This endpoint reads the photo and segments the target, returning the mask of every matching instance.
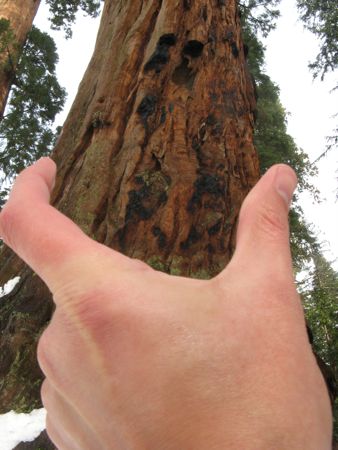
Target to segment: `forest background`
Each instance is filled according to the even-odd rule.
[[[240,1],[244,38],[248,50],[247,59],[256,87],[258,100],[255,138],[255,142],[259,155],[262,173],[273,164],[283,162],[290,164],[298,173],[300,184],[291,213],[293,259],[299,290],[302,295],[307,318],[313,333],[314,347],[337,379],[338,371],[338,283],[337,266],[323,238],[312,226],[311,219],[303,212],[305,203],[320,201],[320,195],[317,188],[318,171],[321,161],[314,164],[314,155],[308,156],[306,147],[299,148],[287,130],[288,114],[281,102],[279,88],[269,76],[265,64],[265,50],[263,44],[269,36],[278,20],[280,10],[287,2],[256,0]],[[58,58],[53,40],[45,33],[34,27],[29,35],[17,64],[13,86],[5,114],[0,124],[0,136],[1,140],[0,157],[2,204],[6,198],[8,187],[18,172],[41,156],[50,153],[60,132],[62,116],[57,116],[64,106],[66,95],[56,76],[56,66]],[[334,1],[297,0],[298,12],[303,24],[319,39],[319,51],[312,61],[309,71],[319,80],[327,78],[337,73],[338,56],[337,41],[338,7]],[[81,8],[92,17],[99,14],[100,2],[93,0],[74,2],[74,11],[62,9],[63,2],[59,2],[60,8],[55,1],[48,1],[54,28],[58,28],[70,38],[76,10]],[[6,21],[0,21],[0,51],[7,54],[11,44],[11,31]],[[332,130],[331,139],[322,148],[318,148],[318,157],[337,155],[337,130]],[[42,5],[39,15],[46,15],[46,5]],[[334,416],[338,417],[338,405],[336,400]],[[290,60],[289,70],[292,75],[294,69]],[[284,42],[282,47],[291,47]],[[278,53],[277,47],[271,52]],[[67,68],[67,78],[71,69]],[[311,99],[308,107],[311,111]],[[334,433],[338,434],[337,425]]]

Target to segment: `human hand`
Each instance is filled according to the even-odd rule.
[[[225,270],[212,280],[204,281],[170,276],[152,269],[142,262],[133,260],[91,240],[72,222],[48,204],[56,169],[51,159],[43,158],[18,176],[7,204],[0,215],[0,234],[8,245],[37,272],[53,293],[56,309],[53,319],[41,337],[38,348],[38,360],[46,377],[42,389],[42,399],[47,411],[47,431],[54,444],[61,450],[203,450],[207,449],[220,450],[329,450],[331,442],[331,411],[326,387],[308,342],[301,304],[294,283],[288,237],[288,204],[296,184],[295,174],[286,165],[275,166],[267,172],[247,197],[241,210],[235,255]]]

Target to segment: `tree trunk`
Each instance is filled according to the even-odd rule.
[[[84,231],[95,239],[132,257],[142,259],[156,269],[172,274],[200,278],[210,278],[221,272],[234,251],[236,222],[242,201],[259,177],[258,160],[253,144],[253,130],[255,99],[251,79],[247,71],[240,29],[236,0],[106,0],[95,51],[53,154],[58,166],[58,177],[51,202],[82,227]],[[20,269],[21,281],[14,291],[0,302],[0,326],[2,331],[0,347],[1,412],[11,409],[29,409],[39,403],[40,372],[33,356],[37,339],[53,313],[51,296],[41,281],[11,255],[9,265]],[[4,267],[5,281],[11,272]]]
[[[10,28],[13,33],[13,41],[9,43],[4,51],[0,56],[0,121],[3,116],[11,86],[15,75],[16,67],[21,50],[25,42],[28,33],[32,27],[33,21],[39,7],[41,0],[0,0],[0,19],[5,19],[9,21]]]

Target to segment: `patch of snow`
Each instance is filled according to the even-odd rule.
[[[0,450],[11,450],[21,442],[28,442],[32,441],[45,429],[46,415],[46,411],[43,407],[42,409],[37,409],[28,414],[18,414],[13,411],[0,415]]]
[[[19,276],[16,277],[10,280],[2,287],[0,287],[0,298],[10,293],[14,288],[17,284],[19,282],[20,278]]]

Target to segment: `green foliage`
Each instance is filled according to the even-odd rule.
[[[309,275],[310,287],[303,293],[304,301],[304,306],[308,320],[314,335],[314,347],[318,353],[326,363],[330,365],[337,377],[338,375],[338,279],[338,274],[332,267],[332,266],[322,254],[319,252],[314,255],[313,259],[314,267],[310,270]]]
[[[257,108],[258,112],[255,130],[255,143],[259,152],[261,167],[263,172],[273,164],[278,162],[288,164],[294,168],[297,173],[299,181],[299,189],[301,192],[306,190],[311,192],[317,197],[317,193],[309,179],[317,174],[316,168],[312,166],[307,154],[302,149],[298,148],[293,139],[287,132],[287,114],[280,102],[279,97],[279,89],[271,80],[267,75],[260,74],[260,79],[257,85],[257,91],[258,97]]]
[[[307,320],[313,334],[313,346],[316,352],[330,368],[336,380],[338,380],[338,274],[324,256],[318,251],[313,258],[313,268],[309,270],[309,275],[305,282],[305,287],[302,293],[304,307]],[[338,399],[337,397],[334,408],[334,431],[335,439],[338,440]]]
[[[320,75],[322,81],[328,72],[336,70],[338,66],[338,5],[337,1],[331,0],[297,0],[297,5],[300,16],[305,28],[312,32],[319,38],[320,44],[319,52],[315,60],[308,66],[313,72],[315,78]],[[327,138],[328,143],[325,150],[320,156],[317,161],[323,157],[331,150],[338,147],[338,128],[337,126],[332,135]],[[338,85],[334,88],[338,90]]]
[[[55,70],[58,58],[54,41],[49,35],[33,27],[29,35],[18,63],[11,95],[9,100],[7,113],[0,124],[0,167],[4,174],[3,178],[9,180],[17,173],[40,157],[49,153],[54,143],[54,133],[51,128],[55,117],[62,109],[66,95],[64,89],[60,87],[56,77]],[[5,191],[0,194],[0,201],[4,199]]]
[[[314,198],[318,199],[318,192],[311,183],[311,178],[317,174],[317,170],[310,162],[307,154],[296,145],[293,139],[287,132],[287,114],[280,102],[278,86],[264,72],[264,47],[250,26],[244,23],[243,32],[244,41],[249,47],[248,60],[249,68],[255,79],[257,96],[257,117],[255,127],[255,143],[259,156],[261,170],[262,174],[270,167],[278,162],[288,164],[294,168],[297,174],[299,182],[299,192],[306,191],[312,192]],[[317,241],[305,220],[303,212],[295,195],[295,201],[290,213],[291,239],[291,244],[294,266],[297,271],[301,271],[311,259],[314,251],[319,247]]]
[[[243,0],[238,2],[239,9],[241,14],[242,21],[251,31],[255,33],[260,32],[265,38],[269,33],[269,32],[275,28],[276,24],[276,19],[280,16],[280,12],[277,8],[281,0]]]
[[[310,64],[310,68],[314,71],[314,75],[317,76],[321,74],[322,80],[328,71],[334,71],[338,65],[338,5],[336,1],[328,0],[297,0],[297,5],[300,15],[305,27],[319,37],[320,41],[320,50],[314,62]]]
[[[75,22],[77,13],[79,9],[82,9],[84,13],[92,17],[96,17],[99,15],[101,0],[46,0],[46,3],[49,5],[52,16],[50,20],[52,25],[52,29],[60,30],[61,28],[65,30],[66,38],[70,38],[72,36],[71,25]]]

